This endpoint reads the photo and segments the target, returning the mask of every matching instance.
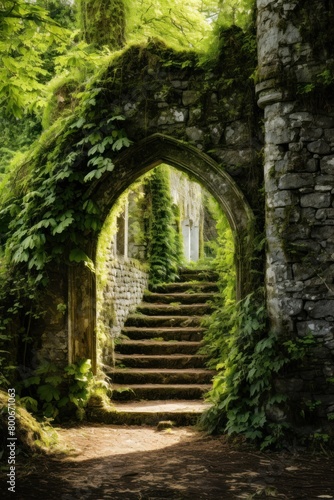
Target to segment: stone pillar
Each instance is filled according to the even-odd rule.
[[[326,6],[322,0],[300,2],[279,0],[258,0],[258,37],[259,81],[257,85],[258,105],[264,109],[265,125],[265,159],[266,225],[267,247],[266,286],[271,325],[284,339],[313,334],[317,345],[307,354],[307,363],[295,374],[292,385],[285,385],[299,402],[307,399],[321,401],[318,415],[328,423],[326,416],[334,412],[334,386],[329,380],[334,374],[334,279],[334,102],[330,94],[324,88],[321,100],[315,84],[318,74],[325,69],[328,56],[325,47],[315,54],[316,39],[312,35],[312,22],[326,21]],[[304,23],[307,18],[311,26]],[[320,14],[312,17],[314,11]]]
[[[199,226],[194,224],[191,230],[190,236],[191,240],[190,259],[190,260],[195,262],[198,261],[199,257],[199,238],[200,240]]]
[[[190,227],[190,223],[189,219],[187,219],[182,221],[182,229],[183,243],[184,257],[187,263],[188,261],[189,263],[191,256],[191,248]]]

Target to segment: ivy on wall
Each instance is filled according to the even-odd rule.
[[[181,255],[180,246],[180,241],[175,227],[176,221],[173,211],[171,197],[168,171],[165,166],[161,166],[154,169],[153,173],[146,182],[145,187],[148,204],[147,208],[148,212],[146,217],[147,231],[147,255],[149,267],[149,283],[152,288],[161,283],[165,282],[174,281],[177,275]]]
[[[262,448],[273,447],[280,448],[289,438],[297,436],[291,424],[292,407],[287,395],[277,388],[276,382],[283,373],[287,375],[291,366],[296,370],[296,363],[302,363],[310,346],[315,343],[312,335],[301,338],[284,338],[277,332],[269,329],[266,307],[265,292],[263,287],[258,287],[238,303],[235,297],[235,276],[233,235],[229,224],[216,203],[212,203],[208,206],[217,222],[217,241],[215,245],[216,256],[213,264],[219,275],[219,293],[216,299],[214,313],[202,324],[206,328],[203,352],[209,356],[209,368],[217,370],[212,389],[207,395],[212,407],[202,415],[201,423],[205,429],[211,433],[226,433],[230,435],[242,435]],[[261,239],[258,250],[264,245]]]

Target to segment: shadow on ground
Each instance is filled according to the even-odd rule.
[[[277,498],[282,499],[300,499],[311,500],[319,498],[334,499],[334,459],[310,454],[262,453],[241,447],[233,448],[224,437],[212,438],[186,428],[161,432],[145,427],[125,427],[87,425],[79,427],[60,430],[63,442],[73,446],[70,456],[55,459],[50,457],[30,459],[29,464],[20,459],[17,469],[16,494],[9,493],[5,481],[1,482],[1,499],[14,498],[18,500],[44,499],[49,500],[145,500],[168,499],[177,500]]]

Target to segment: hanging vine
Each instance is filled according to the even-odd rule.
[[[148,180],[146,184],[146,192],[150,202],[149,208],[148,229],[148,246],[147,250],[149,267],[149,283],[152,288],[161,283],[175,280],[180,262],[179,240],[177,236],[176,226],[176,221],[173,213],[169,182],[168,172],[165,167],[161,166],[155,169],[153,174]]]

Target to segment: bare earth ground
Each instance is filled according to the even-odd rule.
[[[334,458],[301,452],[297,454],[287,453],[261,453],[244,446],[235,447],[227,443],[225,437],[211,438],[190,428],[179,428],[161,431],[148,427],[133,427],[87,424],[74,428],[63,428],[59,430],[63,444],[68,445],[73,449],[69,455],[59,458],[30,459],[29,465],[20,460],[17,468],[16,493],[10,493],[2,480],[0,499],[14,498],[18,500],[73,500],[77,499],[84,500],[142,500],[171,499],[176,500],[277,498],[282,499],[334,499]]]

